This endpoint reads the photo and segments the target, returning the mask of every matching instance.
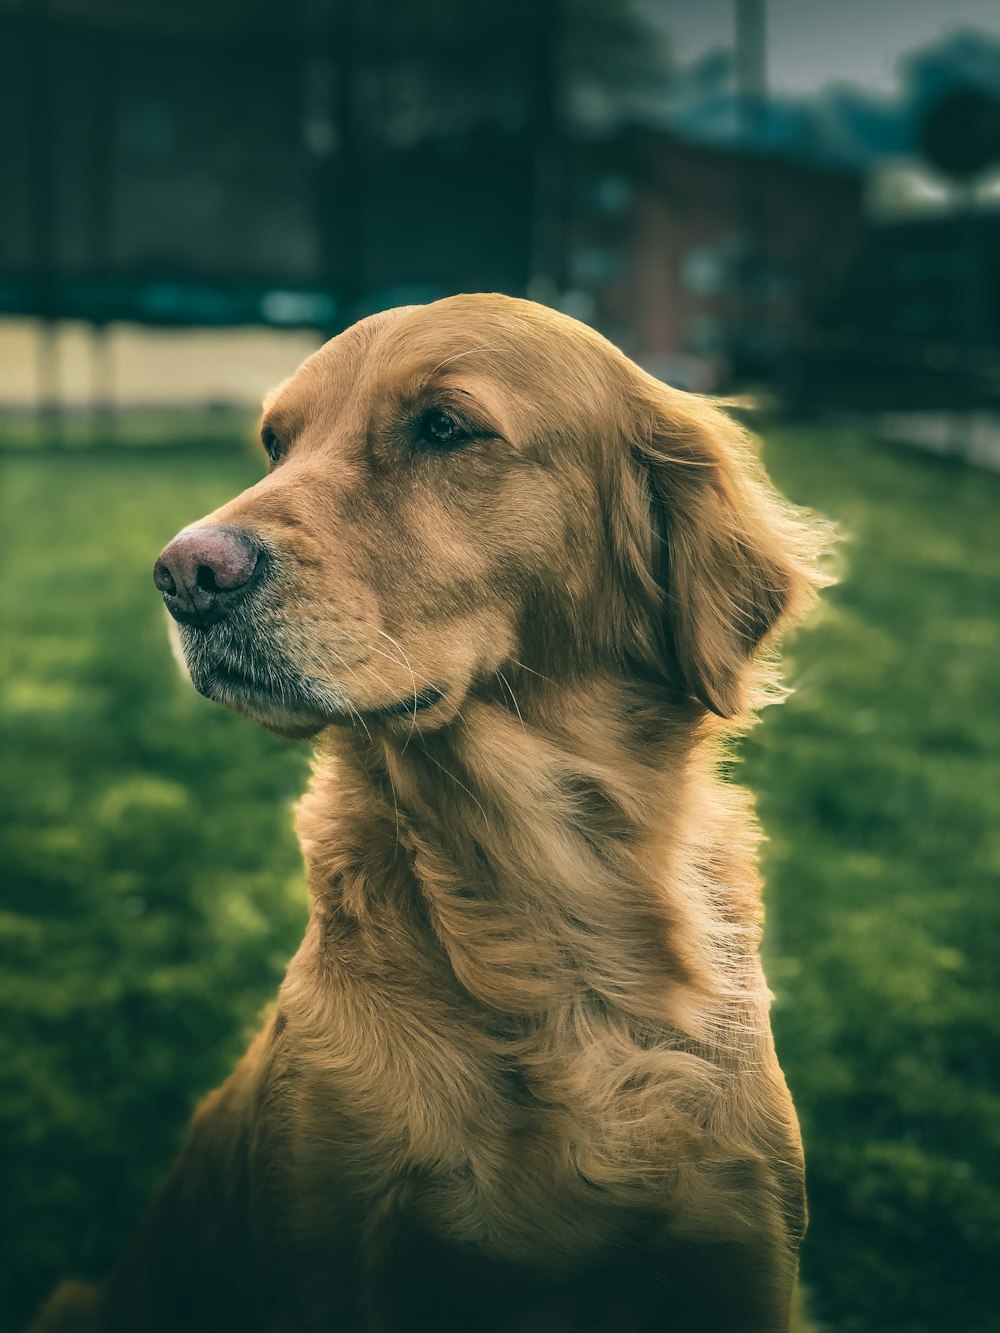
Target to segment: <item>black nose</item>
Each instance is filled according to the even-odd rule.
[[[238,529],[213,525],[184,530],[168,544],[154,564],[153,579],[172,617],[183,623],[206,626],[222,618],[240,599],[247,589],[259,564],[261,550],[248,534]]]

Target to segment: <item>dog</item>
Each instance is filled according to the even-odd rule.
[[[261,437],[270,469],[257,485],[183,531],[163,551],[153,571],[193,684],[202,694],[284,736],[314,740],[315,771],[297,817],[312,902],[310,921],[267,1023],[234,1073],[196,1112],[188,1142],[133,1244],[99,1287],[61,1286],[33,1327],[144,1333],[450,1333],[642,1333],[655,1329],[774,1333],[792,1326],[798,1250],[806,1222],[801,1134],[773,1044],[758,948],[762,917],[750,799],[716,772],[726,741],[774,691],[770,644],[815,601],[828,532],[773,491],[741,427],[710,402],[660,384],[589,327],[529,301],[468,294],[368,317],[325,344],[265,401]]]

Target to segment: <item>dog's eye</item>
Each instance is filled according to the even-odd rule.
[[[283,445],[273,430],[269,427],[264,427],[261,433],[262,442],[272,466],[279,462],[283,453]]]
[[[450,413],[442,409],[430,409],[422,415],[417,424],[417,442],[426,447],[446,449],[454,448],[463,443],[469,438],[468,433]]]

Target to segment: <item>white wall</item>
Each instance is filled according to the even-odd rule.
[[[89,325],[68,321],[58,324],[54,341],[60,402],[68,409],[90,407],[101,390],[102,381],[110,386],[111,404],[120,407],[160,406],[181,408],[217,404],[254,408],[267,391],[295,370],[299,363],[317,347],[320,336],[310,332],[249,328],[214,330],[161,330],[126,324],[112,325],[108,328],[104,363]],[[0,409],[32,410],[38,406],[40,397],[40,321],[29,319],[0,319]]]

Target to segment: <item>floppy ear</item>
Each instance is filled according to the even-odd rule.
[[[800,614],[814,601],[816,587],[827,580],[818,573],[817,560],[825,545],[823,529],[779,497],[767,479],[741,426],[703,399],[669,388],[643,375],[638,419],[631,433],[629,478],[619,492],[625,507],[625,552],[650,618],[645,650],[682,689],[721,717],[734,717],[743,710],[747,668],[757,646],[785,620]]]

